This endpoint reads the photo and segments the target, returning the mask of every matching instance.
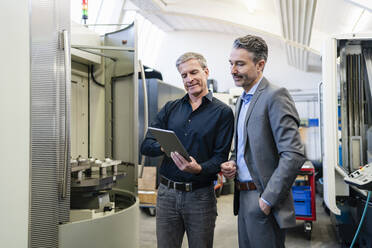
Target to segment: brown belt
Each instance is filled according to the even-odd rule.
[[[236,181],[235,184],[236,188],[241,191],[243,191],[256,190],[257,188],[253,181],[246,182],[242,182]]]

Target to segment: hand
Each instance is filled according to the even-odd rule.
[[[260,196],[259,200],[259,204],[260,208],[265,215],[269,215],[271,210],[271,207],[264,202]]]
[[[200,173],[202,169],[201,165],[198,164],[194,158],[190,156],[191,162],[189,162],[181,155],[177,152],[171,152],[171,157],[174,162],[178,168],[182,171],[188,172],[194,174],[198,174]]]
[[[235,161],[231,161],[233,160],[229,161],[228,161],[221,164],[221,171],[225,177],[229,179],[233,179],[235,177],[236,173],[236,165]]]

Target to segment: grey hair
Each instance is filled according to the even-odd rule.
[[[199,63],[203,69],[207,67],[207,63],[206,60],[203,55],[202,55],[198,53],[192,52],[188,52],[183,54],[177,59],[176,64],[177,70],[179,66],[179,65],[183,63],[192,59],[196,59]]]
[[[267,61],[268,53],[268,48],[266,42],[261,37],[252,35],[245,35],[247,36],[240,37],[235,40],[233,44],[233,48],[241,48],[246,50],[249,52],[253,53],[253,62],[256,63],[262,59],[266,62]]]

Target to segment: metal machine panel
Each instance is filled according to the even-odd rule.
[[[160,108],[164,106],[167,101],[172,100],[183,97],[185,94],[186,93],[184,89],[173,86],[159,80],[158,79],[159,89],[158,106],[158,110],[160,110]]]
[[[62,44],[69,39],[60,35],[64,29],[69,32],[70,20],[69,2],[60,0],[31,0],[31,7],[31,92],[31,196],[29,228],[30,232],[29,247],[58,247],[58,223],[69,221],[69,207],[70,181],[69,160],[70,156],[69,145],[69,121],[70,83],[68,78],[71,72],[69,66],[70,61],[69,44],[65,44],[66,50],[62,50]]]
[[[135,128],[133,121],[131,121],[134,114],[133,104],[134,100],[133,91],[133,82],[132,77],[121,77],[114,80],[112,85],[113,89],[113,93],[112,97],[113,101],[113,119],[114,117],[113,126],[113,158],[121,160],[127,162],[134,162],[133,154],[134,152],[134,138],[132,134]]]
[[[338,149],[337,140],[333,137],[337,137],[337,112],[333,111],[326,114],[326,110],[337,109],[337,98],[336,75],[336,49],[337,44],[335,39],[329,39],[325,44],[323,50],[322,65],[323,71],[324,93],[324,103],[323,105],[324,109],[322,118],[326,124],[324,127],[324,136],[325,134],[324,145],[323,172],[324,178],[324,200],[329,209],[334,213],[339,215],[341,213],[340,209],[336,205],[336,183],[335,166],[337,166]]]
[[[105,58],[105,82],[109,82],[106,85],[106,98],[107,102],[106,113],[106,156],[137,164],[138,142],[138,118],[137,114],[138,108],[138,102],[133,100],[138,98],[137,64],[136,45],[136,32],[134,24],[123,29],[105,35],[104,42],[105,46],[125,46],[134,48],[134,51],[116,51],[104,50],[105,55],[116,57],[118,61],[114,62]],[[119,122],[132,122],[125,124],[126,129],[121,129],[120,133],[121,137],[115,137],[114,130],[118,128]],[[121,91],[122,95],[115,91],[116,84],[120,85],[126,80],[125,91]],[[129,101],[125,100],[127,105],[122,105],[121,102],[126,97]],[[122,116],[125,119],[119,120]],[[123,148],[119,145],[124,145]],[[120,143],[115,144],[116,141]],[[114,150],[117,151],[116,155]],[[126,141],[127,145],[124,144]]]
[[[85,248],[99,247],[120,248],[132,248],[139,247],[139,235],[138,231],[132,231],[135,230],[139,230],[139,203],[138,197],[134,204],[128,208],[117,212],[111,215],[90,220],[79,221],[72,223],[68,223],[60,226],[59,231],[60,238],[59,245],[60,248],[70,248],[74,247]],[[132,195],[130,196],[136,198]]]
[[[2,35],[0,51],[3,58],[8,58],[0,60],[0,72],[1,76],[0,91],[0,112],[1,118],[0,127],[1,133],[0,143],[1,163],[2,173],[0,173],[0,194],[2,197],[0,208],[0,247],[19,247],[23,248],[28,246],[29,197],[30,171],[30,108],[31,104],[30,97],[30,38],[29,1],[0,1],[0,8],[2,12],[0,16],[0,24]]]
[[[88,87],[87,78],[75,75],[73,73],[71,83],[71,157],[76,158],[79,156],[88,157],[88,100]]]
[[[137,193],[138,170],[137,172],[138,159],[138,80],[137,76],[138,72],[137,49],[136,25],[134,24],[112,33],[105,34],[104,41],[104,46],[112,46],[128,48],[128,51],[118,51],[104,50],[105,55],[111,56],[117,58],[114,62],[109,59],[104,59],[105,65],[106,113],[106,133],[105,152],[106,156],[121,160],[129,166],[127,168],[123,167],[120,170],[127,173],[126,179],[117,183],[118,188],[125,189]]]
[[[97,85],[91,82],[90,85],[90,156],[103,160],[105,157],[105,92],[104,88]]]

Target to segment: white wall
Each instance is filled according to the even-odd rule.
[[[28,247],[28,230],[30,159],[30,64],[29,1],[27,0],[21,0],[19,1],[0,1],[0,8],[2,12],[0,16],[0,28],[3,34],[0,44],[0,53],[2,57],[0,61],[0,73],[1,77],[0,88],[0,155],[1,159],[0,166],[1,170],[0,177],[0,194],[2,198],[0,206],[0,247],[18,248],[19,247]]]
[[[238,35],[225,34],[212,32],[186,31],[166,32],[162,40],[163,40],[159,48],[158,56],[151,60],[144,58],[144,64],[148,65],[162,72],[164,81],[168,83],[183,87],[182,81],[175,66],[175,61],[182,53],[190,51],[201,53],[206,57],[210,71],[210,78],[217,79],[219,86],[219,91],[224,91],[234,86],[229,70],[230,65],[228,61],[233,41]],[[280,41],[268,37],[267,41],[269,48],[269,53],[268,62],[264,72],[264,75],[275,84],[284,86],[290,89],[315,89],[318,83],[321,79],[321,72],[303,72],[287,65],[286,57],[284,49],[284,44]]]

